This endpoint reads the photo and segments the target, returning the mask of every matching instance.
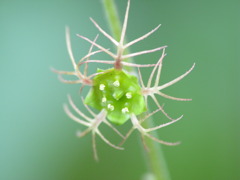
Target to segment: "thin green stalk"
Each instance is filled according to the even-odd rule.
[[[114,0],[103,0],[103,3],[105,11],[107,18],[112,34],[115,40],[116,39],[118,41],[120,40],[121,32],[121,25],[119,16],[117,10]]]
[[[144,138],[149,151],[145,151],[146,159],[150,172],[152,173],[155,179],[156,180],[170,180],[170,176],[167,167],[160,144],[157,144],[148,138]],[[120,39],[121,33],[121,25],[116,6],[114,0],[103,0],[103,2],[104,8],[109,25],[112,32],[113,37],[118,40]],[[152,127],[151,120],[149,120],[144,122],[144,127],[147,128]],[[134,68],[129,67],[128,71],[135,71]],[[155,132],[155,137],[157,137],[157,135]],[[133,60],[129,60],[127,61],[131,61]]]

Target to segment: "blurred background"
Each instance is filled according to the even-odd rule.
[[[72,70],[65,43],[65,25],[69,26],[71,30],[72,45],[75,57],[79,59],[87,53],[89,47],[88,43],[75,36],[77,33],[93,39],[98,32],[88,18],[93,17],[108,33],[109,30],[101,0],[90,1],[78,0],[44,0],[40,1],[22,0],[0,0],[0,97],[0,180],[51,180],[55,179],[62,180],[139,180],[148,171],[144,160],[141,142],[136,131],[125,144],[125,151],[118,151],[109,147],[98,138],[97,146],[101,162],[96,163],[93,158],[90,135],[80,139],[76,137],[76,132],[83,129],[82,125],[77,124],[65,115],[62,105],[67,102],[66,94],[71,94],[80,109],[84,109],[80,99],[81,95],[85,96],[88,90],[86,87],[80,96],[79,85],[63,84],[57,79],[57,75],[50,71],[50,67],[62,70]],[[175,147],[162,146],[172,179],[177,180],[240,180],[240,154],[240,131],[239,94],[240,90],[239,73],[240,23],[240,1],[236,0],[225,1],[221,0],[211,0],[193,1],[189,0],[177,1],[142,0],[132,0],[131,3],[127,33],[128,40],[132,40],[146,33],[161,23],[161,28],[147,39],[131,47],[131,53],[168,44],[167,55],[164,61],[161,83],[167,82],[182,74],[190,68],[195,61],[196,66],[192,73],[183,80],[163,91],[169,95],[185,98],[193,98],[193,102],[180,102],[159,98],[160,102],[165,104],[165,110],[173,117],[177,117],[184,113],[184,118],[174,125],[158,130],[159,137],[163,140],[172,142],[181,140],[182,144]],[[153,63],[157,61],[161,52],[150,54],[135,58],[136,63]],[[121,20],[124,16],[127,0],[116,0]],[[104,134],[116,144],[120,139],[107,128],[103,128]],[[112,44],[101,34],[97,42],[114,50]],[[160,112],[154,118],[154,123],[158,124],[168,121]],[[118,128],[125,132],[130,128],[129,122]],[[146,82],[150,69],[142,71]],[[101,65],[91,64],[91,72]],[[96,57],[110,59],[102,54]],[[152,110],[157,108],[152,106]]]

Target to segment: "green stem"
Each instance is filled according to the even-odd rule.
[[[115,40],[116,39],[118,41],[120,40],[121,32],[121,27],[120,20],[117,10],[114,0],[103,0],[103,3],[105,11],[109,25],[110,28],[113,36]]]
[[[145,138],[145,142],[148,148],[148,151],[145,151],[146,159],[148,166],[151,172],[155,179],[153,180],[170,180],[170,176],[167,167],[160,144],[157,144],[148,138]],[[103,0],[103,2],[104,8],[109,25],[113,36],[116,40],[119,40],[121,35],[121,25],[116,6],[114,0]],[[151,122],[153,121],[149,120],[144,122],[144,127],[148,128],[153,126]],[[129,67],[128,71],[135,71],[135,69],[130,67]],[[157,137],[157,135],[155,132],[155,137]],[[128,59],[128,61],[133,61],[129,59]]]
[[[155,179],[153,180],[169,180],[171,179],[170,176],[167,166],[162,149],[161,148],[161,144],[157,143],[152,140],[148,138],[144,138],[144,141],[148,149],[149,150],[145,150],[146,158],[145,158],[148,164],[149,168],[151,172],[154,175]],[[152,123],[151,119],[149,119],[143,123],[143,125],[145,128],[149,128],[153,126]],[[152,134],[156,137],[159,135],[155,132],[152,132]]]

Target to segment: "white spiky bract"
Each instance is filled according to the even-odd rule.
[[[83,85],[92,85],[92,78],[101,73],[97,73],[87,76],[88,63],[96,63],[113,64],[115,69],[122,70],[123,66],[136,67],[138,68],[139,75],[139,79],[142,89],[142,93],[145,98],[146,105],[148,97],[151,97],[156,104],[158,109],[139,120],[135,114],[130,115],[133,126],[125,137],[110,124],[106,119],[107,114],[106,110],[103,110],[98,114],[93,113],[90,108],[83,103],[93,117],[91,118],[82,113],[73,102],[70,96],[68,96],[69,103],[76,113],[84,119],[83,120],[72,114],[67,105],[64,105],[64,110],[71,119],[89,128],[78,134],[79,138],[90,132],[92,133],[92,143],[95,159],[98,159],[96,148],[95,136],[98,135],[102,140],[115,149],[124,149],[109,142],[100,131],[99,126],[104,123],[114,130],[117,134],[123,138],[122,144],[127,139],[134,129],[136,129],[141,133],[142,137],[145,136],[157,142],[168,145],[176,145],[180,142],[173,143],[162,141],[149,134],[151,132],[167,126],[176,122],[182,118],[182,116],[176,119],[171,118],[164,110],[157,100],[156,94],[169,99],[181,101],[190,101],[191,99],[176,98],[165,94],[160,91],[178,82],[190,73],[193,69],[194,65],[184,74],[165,84],[159,86],[163,58],[166,56],[165,51],[167,46],[163,46],[149,50],[146,50],[129,54],[124,54],[124,50],[125,50],[134,44],[146,38],[156,31],[160,26],[160,25],[144,35],[126,44],[124,44],[127,26],[128,17],[130,5],[130,0],[128,0],[124,21],[120,39],[119,42],[105,31],[91,18],[90,19],[98,30],[118,48],[116,53],[111,52],[108,48],[105,48],[96,42],[98,35],[93,41],[88,38],[78,34],[77,36],[87,41],[91,44],[88,54],[81,59],[76,64],[71,47],[69,28],[66,28],[66,36],[67,48],[74,70],[73,72],[53,70],[55,72],[59,74],[59,77],[62,82],[74,84],[79,83]],[[137,64],[124,61],[123,60],[144,54],[155,52],[162,50],[162,55],[156,64]],[[154,114],[155,113],[161,111],[167,118],[171,120],[170,122],[146,129],[142,127],[141,123]],[[154,67],[151,73],[146,86],[144,85],[140,71],[140,67]],[[100,52],[103,52],[109,55],[114,60],[106,60],[90,59],[90,57]],[[70,81],[63,79],[61,75],[75,75],[79,80]],[[84,73],[80,73],[79,67],[85,64]],[[94,46],[98,48],[99,50],[91,52]],[[152,85],[155,73],[156,73],[154,85]]]
[[[115,54],[110,51],[102,46],[93,41],[88,38],[81,35],[77,34],[77,36],[87,41],[101,50],[110,56],[115,60],[113,61],[91,60],[85,61],[85,63],[93,62],[109,64],[114,64],[115,69],[122,69],[122,66],[139,67],[149,67],[157,65],[155,64],[148,64],[142,65],[131,63],[123,62],[123,60],[144,54],[150,53],[154,52],[159,51],[167,47],[168,46],[162,46],[154,49],[141,51],[139,52],[124,55],[124,50],[131,46],[132,45],[146,38],[156,31],[160,26],[159,24],[156,28],[155,28],[146,34],[124,45],[124,41],[126,33],[127,24],[129,11],[130,5],[130,0],[128,0],[128,3],[125,15],[120,41],[119,42],[106,32],[91,18],[90,19],[98,30],[114,44],[117,48],[117,53]]]
[[[79,123],[89,128],[77,134],[79,137],[83,137],[84,136],[90,132],[92,133],[92,137],[94,156],[97,161],[98,159],[97,152],[95,142],[95,138],[96,134],[106,143],[110,146],[114,148],[119,150],[123,150],[123,148],[113,144],[107,139],[104,136],[101,132],[100,133],[99,126],[103,123],[104,123],[114,130],[119,136],[123,137],[123,135],[106,120],[106,116],[107,114],[106,110],[103,110],[98,114],[93,113],[88,106],[85,105],[86,107],[93,117],[94,118],[91,118],[86,115],[79,110],[74,103],[71,97],[68,95],[69,104],[79,116],[83,118],[84,120],[81,119],[76,116],[71,112],[66,104],[64,105],[64,109],[66,113],[70,118]]]

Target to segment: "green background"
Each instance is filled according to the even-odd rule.
[[[107,180],[139,180],[147,170],[143,156],[142,147],[136,132],[130,138],[125,145],[125,151],[118,151],[109,147],[98,139],[97,146],[100,158],[99,164],[93,160],[90,135],[79,140],[75,135],[76,131],[83,127],[68,118],[63,111],[62,104],[67,102],[67,93],[71,94],[81,109],[79,85],[69,85],[60,83],[56,75],[50,71],[50,67],[62,70],[72,70],[65,43],[65,25],[69,26],[71,30],[72,44],[76,60],[85,55],[90,45],[74,35],[77,33],[93,39],[98,32],[88,18],[93,17],[108,33],[109,31],[101,1],[68,0],[44,0],[40,1],[20,0],[0,0],[0,138],[0,180],[7,180],[94,180],[98,179]],[[182,141],[181,145],[174,147],[162,146],[168,165],[173,180],[240,180],[240,144],[239,139],[240,131],[239,94],[240,90],[239,75],[239,70],[240,28],[240,1],[207,0],[197,1],[186,0],[180,1],[132,0],[131,4],[127,34],[129,40],[139,37],[161,23],[162,27],[149,38],[133,46],[130,50],[133,52],[168,45],[167,56],[164,61],[161,83],[165,83],[182,74],[196,61],[196,66],[193,72],[182,81],[162,92],[178,97],[193,98],[193,102],[180,102],[159,98],[160,102],[165,104],[165,109],[171,116],[177,117],[184,113],[184,118],[179,122],[169,127],[164,128],[158,131],[159,137],[167,141]],[[152,63],[157,62],[160,52],[149,55],[144,55],[135,59],[137,63]],[[127,1],[123,0],[117,2],[121,19],[123,18]],[[104,134],[114,142],[120,141],[108,128],[104,128]],[[162,123],[168,120],[160,113],[154,117],[154,123]],[[112,44],[100,35],[98,42],[113,49]],[[119,128],[126,133],[131,124],[128,123]],[[145,70],[143,74],[146,82],[150,70]],[[92,63],[92,73],[98,65]],[[87,89],[81,94],[85,96]],[[99,58],[106,58],[103,54]]]

